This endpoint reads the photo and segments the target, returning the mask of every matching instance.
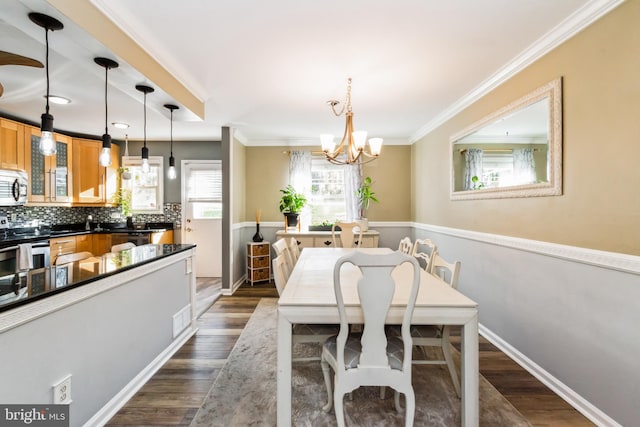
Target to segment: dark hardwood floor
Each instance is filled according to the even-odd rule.
[[[107,426],[188,426],[197,411],[243,329],[261,298],[278,296],[273,284],[257,284],[252,287],[245,285],[232,296],[222,296],[198,319],[199,330],[109,422]],[[572,427],[594,425],[583,416],[486,340],[480,337],[480,370],[482,375],[498,390],[535,426]],[[459,338],[452,337],[453,347],[459,347]]]

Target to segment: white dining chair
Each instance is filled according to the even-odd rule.
[[[291,237],[286,240],[288,245],[290,255],[294,264],[296,263],[300,255],[300,250],[299,248],[297,239],[295,237]]]
[[[79,261],[90,258],[94,256],[91,252],[83,251],[84,252],[79,252],[67,254],[60,255],[56,258],[55,263],[56,266],[68,263],[75,261]]]
[[[126,242],[124,243],[118,244],[111,246],[111,252],[115,253],[118,252],[136,247],[135,243],[130,242]]]
[[[325,342],[329,337],[338,333],[338,326],[331,324],[294,324],[292,331],[292,341],[293,345],[300,343],[316,343],[321,344]],[[284,255],[279,255],[272,261],[273,269],[273,273],[275,285],[279,295],[281,295],[285,288],[290,274]],[[293,362],[312,361],[320,360],[320,353],[316,356],[292,358]]]
[[[413,360],[413,364],[446,364],[448,369],[456,392],[459,398],[461,395],[459,382],[457,372],[450,349],[450,326],[446,325],[414,325],[411,329],[411,334],[413,341],[413,345],[422,348],[426,360]],[[447,282],[452,288],[457,289],[457,285],[461,261],[450,263],[445,260],[436,252],[433,257],[431,273]],[[437,347],[441,348],[444,358],[442,359],[427,359],[427,354],[426,347]]]
[[[413,247],[412,241],[409,237],[405,237],[399,242],[398,251],[399,251],[406,254],[411,254]]]
[[[433,261],[433,258],[437,250],[437,246],[432,240],[424,238],[426,239],[416,239],[413,245],[411,255],[417,258],[422,267],[426,272],[430,273]]]
[[[396,409],[399,409],[399,393],[404,394],[406,403],[405,426],[412,426],[415,413],[415,399],[411,381],[411,369],[412,347],[410,332],[410,324],[420,282],[420,266],[415,258],[399,252],[387,254],[368,254],[360,252],[354,252],[341,257],[335,264],[333,276],[334,288],[340,319],[340,333],[328,339],[323,347],[321,363],[329,400],[322,410],[328,411],[334,406],[338,426],[345,426],[343,403],[344,395],[361,386],[391,386],[396,392]],[[406,308],[403,315],[401,336],[387,336],[385,330],[385,321],[392,302],[396,286],[392,273],[395,267],[408,262],[413,270],[413,276]],[[361,307],[365,321],[362,334],[350,332],[342,291],[341,270],[356,267],[362,275],[358,282],[357,289]],[[335,383],[332,388],[330,370],[333,370]]]
[[[293,270],[295,264],[291,256],[288,244],[284,238],[276,240],[272,245],[277,256],[283,255],[289,271]]]
[[[332,238],[334,247],[351,248],[356,247],[360,247],[362,242],[362,231],[359,223],[355,222],[344,222],[336,221],[332,227]],[[340,226],[340,231],[335,230]],[[357,228],[357,237],[356,239],[356,228]]]

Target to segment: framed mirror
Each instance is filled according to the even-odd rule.
[[[561,79],[558,78],[491,114],[451,137],[451,200],[549,196],[562,194],[562,110]]]

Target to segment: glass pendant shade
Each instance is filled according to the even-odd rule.
[[[105,133],[102,137],[102,149],[99,158],[99,164],[104,167],[111,166],[112,162],[111,157],[111,136]]]
[[[144,137],[143,146],[141,150],[141,168],[143,173],[147,173],[150,171],[149,158],[149,150],[146,145],[146,120],[146,102],[147,94],[154,92],[154,88],[144,85],[136,85],[136,89],[144,94],[144,123],[143,121]]]
[[[141,165],[143,173],[148,173],[150,170],[149,159],[149,151],[147,147],[143,145],[141,152],[142,165]]]
[[[177,178],[175,177],[177,177],[175,165],[175,159],[172,154],[169,159],[169,165],[168,174],[168,178],[172,180]]]
[[[56,154],[56,142],[53,133],[53,116],[47,113],[43,113],[41,117],[42,122],[41,129],[41,134],[39,144],[39,152],[44,155],[48,156]]]

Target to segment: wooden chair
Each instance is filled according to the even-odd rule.
[[[295,264],[291,256],[288,244],[284,238],[280,238],[274,243],[272,245],[277,256],[283,255],[289,271],[292,271]]]
[[[335,222],[332,227],[332,238],[334,247],[351,248],[356,247],[360,247],[362,242],[362,230],[359,223],[355,222],[341,222]],[[354,228],[358,227],[358,236],[356,240],[355,236]],[[341,231],[336,234],[336,227],[340,227]],[[337,244],[339,240],[340,244]]]
[[[136,247],[137,246],[133,243],[129,242],[125,242],[125,243],[118,244],[111,246],[111,252],[116,253],[114,252],[118,252]]]
[[[55,265],[60,265],[68,263],[75,261],[79,261],[90,258],[94,256],[91,252],[86,251],[84,252],[80,252],[68,254],[61,255],[56,258]]]
[[[459,398],[461,396],[460,386],[455,365],[451,354],[450,345],[450,326],[446,325],[416,325],[411,328],[411,334],[413,341],[413,345],[421,347],[426,359],[426,347],[441,347],[444,359],[434,360],[414,360],[413,364],[446,364],[448,368],[456,392]],[[457,289],[457,285],[460,267],[460,262],[448,263],[436,252],[433,257],[431,273],[439,277],[449,284],[452,288]]]
[[[334,406],[338,426],[344,426],[343,396],[361,386],[388,386],[396,390],[396,408],[399,408],[399,393],[404,393],[406,402],[405,426],[412,426],[415,413],[415,400],[411,380],[411,368],[412,346],[410,331],[410,323],[420,283],[420,267],[416,259],[406,254],[395,252],[388,254],[377,255],[356,252],[340,257],[334,268],[334,288],[340,319],[340,334],[327,340],[323,347],[321,362],[329,400],[323,408],[327,412]],[[391,274],[396,267],[405,263],[410,263],[413,270],[413,277],[406,309],[403,316],[401,331],[401,336],[386,336],[385,327],[385,320],[391,305],[396,286]],[[362,334],[350,333],[342,292],[341,270],[345,264],[351,264],[360,270],[362,274],[357,289],[365,321]],[[334,371],[335,385],[332,393],[330,368]]]
[[[286,240],[288,245],[289,251],[290,254],[293,262],[296,263],[300,255],[300,250],[298,244],[298,243],[295,237],[291,237]]]
[[[423,268],[426,272],[430,273],[433,262],[433,258],[437,251],[437,247],[435,243],[429,239],[417,239],[414,243],[411,254],[416,257]],[[426,248],[426,252],[424,251]]]
[[[323,344],[329,337],[338,333],[338,329],[337,325],[323,324],[294,324],[292,331],[292,342],[294,346],[297,343],[316,343]],[[273,269],[273,274],[276,288],[280,296],[284,290],[290,274],[284,255],[279,255],[272,261]],[[291,359],[295,362],[320,360],[320,355],[312,357],[298,358]]]
[[[410,238],[409,237],[405,237],[400,241],[399,245],[398,250],[399,251],[406,254],[411,254],[413,249],[413,245]]]

